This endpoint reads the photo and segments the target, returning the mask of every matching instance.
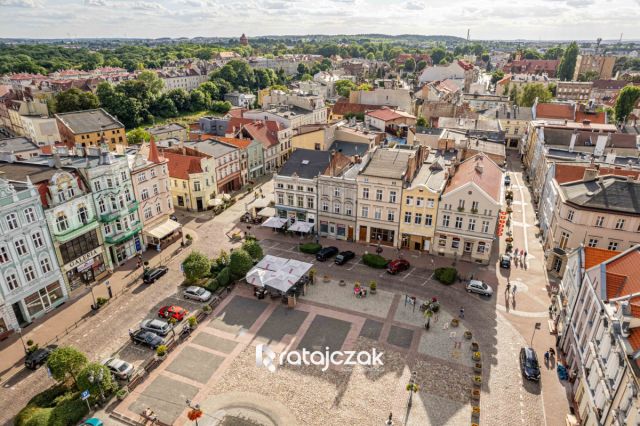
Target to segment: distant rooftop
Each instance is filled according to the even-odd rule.
[[[155,136],[160,135],[166,133],[177,131],[182,131],[186,130],[186,128],[177,123],[171,123],[166,125],[158,126],[151,127],[146,129],[150,134]]]
[[[8,138],[0,139],[0,152],[21,153],[19,152],[31,151],[39,149],[39,146],[33,142],[29,138],[23,137],[16,137],[12,138]]]
[[[395,149],[377,149],[373,154],[371,159],[361,173],[362,175],[367,176],[395,179],[400,179],[405,175],[409,158],[411,157],[412,151],[399,150]]]
[[[76,134],[99,132],[103,130],[113,130],[123,128],[123,124],[118,121],[104,110],[101,108],[96,109],[56,114],[55,117],[61,121]]]
[[[313,179],[326,170],[330,162],[331,153],[327,151],[321,151],[305,149],[296,149],[285,163],[277,174],[280,176],[291,176],[295,175],[304,179]]]
[[[329,151],[334,150],[341,153],[346,156],[351,157],[356,155],[363,156],[366,154],[369,149],[369,144],[365,143],[360,143],[337,140],[330,146]]]

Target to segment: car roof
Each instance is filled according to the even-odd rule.
[[[528,358],[536,358],[537,360],[537,356],[534,349],[529,347],[527,348],[523,348],[526,356]]]
[[[151,320],[147,320],[143,321],[144,324],[149,325],[156,325],[164,327],[168,324],[160,320],[154,319],[149,319]]]
[[[103,425],[103,423],[100,419],[96,418],[89,418],[91,419],[87,419],[84,423],[84,425],[99,426]]]
[[[201,288],[202,287],[195,286],[191,286],[187,288],[186,291],[190,292],[194,292]]]
[[[483,283],[483,281],[479,280],[473,280],[473,279],[469,281],[470,284],[475,285],[482,285]]]

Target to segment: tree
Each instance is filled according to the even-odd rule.
[[[212,112],[217,113],[223,115],[227,113],[232,108],[232,104],[230,102],[226,101],[213,101],[211,104],[210,109]]]
[[[211,98],[208,93],[198,89],[194,89],[189,93],[190,97],[190,101],[189,102],[191,111],[197,112],[209,109],[211,104]]]
[[[416,66],[416,62],[414,58],[408,58],[404,63],[404,70],[408,72],[412,72],[415,70]]]
[[[231,253],[230,258],[230,263],[229,267],[232,275],[234,279],[239,279],[245,277],[245,276],[253,266],[253,260],[250,254],[246,251],[242,249],[236,249]]]
[[[140,144],[144,142],[148,142],[152,136],[148,132],[141,128],[136,128],[126,133],[128,144]]]
[[[90,395],[94,398],[105,393],[108,394],[117,388],[116,384],[112,378],[112,375],[109,369],[105,366],[99,363],[94,362],[86,365],[78,374],[78,389],[83,391],[88,390]]]
[[[60,93],[55,96],[56,113],[60,113],[85,110],[98,108],[100,106],[100,102],[97,96],[91,92],[85,92],[77,88],[72,88]]]
[[[179,112],[174,103],[168,96],[162,95],[151,105],[151,110],[153,114],[163,118],[168,118],[177,116]]]
[[[199,87],[200,90],[208,94],[211,100],[220,100],[220,91],[218,87],[214,82],[208,81],[209,82],[202,83]]]
[[[312,75],[305,73],[300,78],[301,81],[312,81],[313,79]]]
[[[517,101],[518,105],[526,107],[530,107],[534,104],[536,97],[539,103],[549,102],[552,98],[552,93],[541,83],[530,83],[523,86],[521,95]]]
[[[297,67],[297,72],[299,77],[304,76],[302,75],[307,74],[310,72],[309,68],[306,64],[302,63],[299,63]]]
[[[376,60],[375,59],[375,54],[371,52],[370,52],[366,55],[366,59],[370,61]]]
[[[629,115],[640,98],[640,87],[634,86],[626,86],[621,90],[619,94],[614,108],[615,116],[616,121],[620,123],[625,123]]]
[[[137,80],[143,81],[146,85],[149,91],[155,96],[159,95],[161,93],[164,86],[164,83],[162,79],[160,79],[156,73],[148,70],[144,70],[138,75]]]
[[[583,82],[589,82],[594,81],[599,79],[599,74],[597,71],[591,70],[584,73],[582,73],[578,75],[578,79],[576,80]]]
[[[188,111],[190,108],[190,96],[188,92],[183,89],[179,88],[177,89],[173,89],[166,93],[167,97],[172,100],[175,106],[179,112]]]
[[[373,90],[373,86],[369,83],[366,83],[366,82],[357,86],[356,90],[361,91],[371,91]]]
[[[47,360],[47,366],[51,372],[52,377],[59,382],[64,382],[69,376],[73,379],[75,386],[79,385],[77,380],[79,372],[87,365],[88,360],[85,354],[74,348],[69,346],[64,347],[60,347],[52,351],[52,352]]]
[[[416,125],[419,127],[426,127],[427,123],[426,119],[423,117],[419,117],[416,122]]]
[[[264,256],[262,248],[259,243],[255,240],[248,240],[243,243],[242,248],[244,250],[255,260],[261,260]]]
[[[492,73],[491,82],[491,84],[495,84],[494,85],[503,78],[504,78],[504,72],[501,70],[497,70]]]
[[[423,70],[427,65],[427,62],[424,60],[422,60],[418,62],[416,66],[416,70],[419,71]]]
[[[551,60],[559,59],[563,56],[564,50],[561,46],[557,46],[551,48],[546,51],[544,55],[544,59]]]
[[[574,40],[567,48],[563,56],[558,69],[558,79],[565,81],[569,81],[573,79],[575,69],[579,50],[576,42]]]
[[[199,279],[203,278],[209,273],[211,265],[210,259],[202,253],[194,250],[187,256],[183,263],[183,270],[186,278],[190,281],[195,281]]]
[[[439,48],[435,48],[431,51],[430,55],[434,64],[440,64],[442,60],[444,60],[445,57],[447,53],[445,49],[438,47]]]
[[[348,98],[351,90],[355,90],[356,89],[356,85],[350,80],[338,80],[335,84],[335,88],[338,95],[344,97]]]

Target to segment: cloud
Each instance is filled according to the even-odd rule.
[[[0,0],[0,6],[16,7],[27,8],[37,8],[41,6],[39,2],[36,0]]]
[[[105,0],[85,0],[85,5],[87,6],[106,7],[111,5]]]
[[[426,6],[425,5],[425,4],[418,1],[410,1],[405,4],[405,9],[412,10],[424,10]]]
[[[138,1],[133,3],[131,7],[132,9],[141,10],[147,10],[151,11],[156,10],[156,11],[165,10],[164,6],[161,5],[161,4],[154,2]]]

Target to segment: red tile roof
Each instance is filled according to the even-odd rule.
[[[383,121],[389,121],[405,117],[407,116],[398,112],[394,110],[387,108],[383,108],[368,112],[365,114]]]
[[[230,144],[240,149],[246,149],[252,142],[253,141],[249,139],[239,138],[232,138],[215,136],[211,138],[211,139]]]
[[[242,118],[245,111],[247,111],[247,109],[245,108],[232,108],[228,113],[229,116],[232,117],[238,118]]]
[[[632,328],[630,331],[630,336],[629,334],[628,340],[634,352],[639,350],[640,348],[640,328],[636,327],[637,328]]]
[[[576,115],[575,120],[577,122],[583,122],[584,120],[588,120],[592,123],[601,124],[606,124],[606,116],[605,112],[588,113],[580,111],[576,111]]]
[[[170,177],[184,180],[188,180],[190,174],[201,173],[203,172],[201,165],[201,157],[189,155],[185,155],[178,153],[166,151],[162,154],[169,161],[168,164],[169,173]]]
[[[248,123],[244,127],[245,134],[263,144],[263,147],[268,148],[279,144],[278,131],[283,129],[278,122],[269,120],[267,121],[257,121]]]
[[[636,249],[628,252],[620,257],[610,261],[606,264],[607,280],[606,284],[607,288],[607,297],[610,298],[618,297],[640,292],[640,249]]]
[[[446,194],[470,182],[474,183],[478,186],[497,202],[500,202],[500,196],[502,177],[502,171],[499,166],[483,153],[479,153],[461,163],[456,170],[444,192]],[[480,172],[476,166],[482,164],[482,172]]]
[[[583,179],[584,173],[588,166],[584,165],[580,165],[562,164],[556,163],[555,168],[555,180],[560,184],[578,181]],[[603,176],[605,175],[630,176],[636,178],[640,175],[640,171],[607,167],[600,167],[599,175]]]
[[[149,151],[148,160],[156,164],[162,163],[161,162],[161,161],[155,141],[153,136],[151,136],[149,144]]]
[[[573,121],[574,119],[574,108],[571,104],[555,103],[541,103],[537,104],[536,111],[536,118],[559,119],[565,119]]]
[[[229,121],[227,125],[227,134],[232,133],[234,133],[240,130],[242,126],[255,122],[253,121],[255,120],[246,118],[232,117]]]
[[[621,253],[618,251],[612,251],[598,248],[586,247],[584,248],[585,260],[585,270],[589,269],[614,257]]]
[[[332,113],[338,115],[353,114],[364,113],[370,110],[376,110],[380,108],[380,106],[376,105],[361,104],[357,103],[352,103],[344,101],[340,101],[332,106]]]

